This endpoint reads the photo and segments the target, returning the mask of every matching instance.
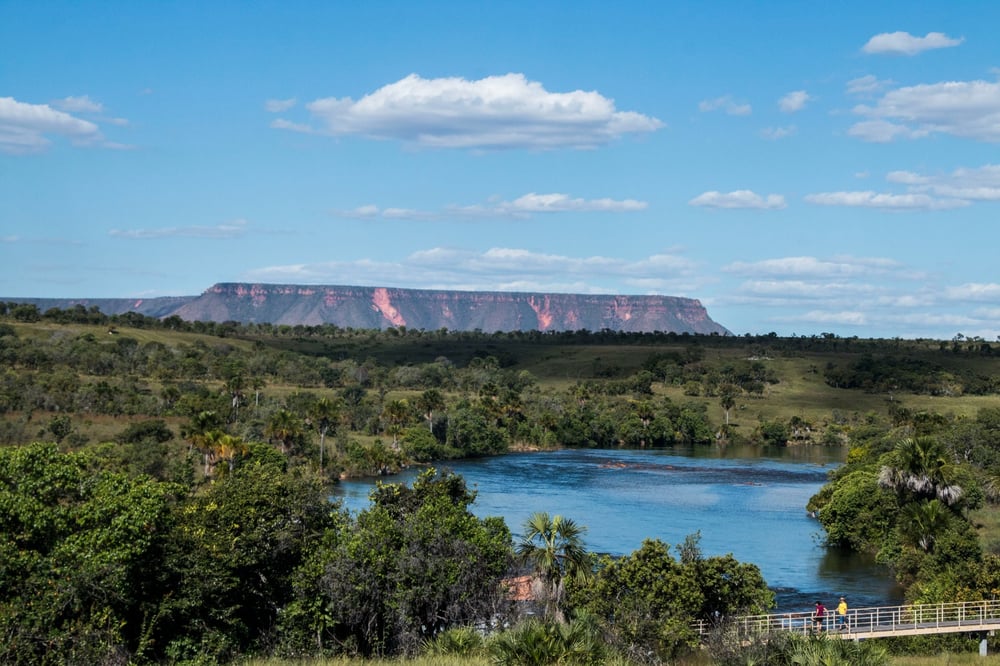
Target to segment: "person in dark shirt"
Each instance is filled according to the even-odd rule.
[[[818,631],[822,631],[826,610],[822,603],[818,599],[815,603],[814,615],[813,616],[815,628]]]

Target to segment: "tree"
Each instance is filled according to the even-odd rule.
[[[443,396],[439,390],[433,388],[423,391],[416,401],[416,406],[423,415],[428,424],[428,429],[433,433],[433,420],[434,412],[443,409],[445,405]]]
[[[179,504],[160,567],[146,573],[162,591],[156,613],[148,619],[148,630],[156,639],[153,657],[174,662],[223,663],[239,654],[273,645],[279,615],[292,599],[291,577],[321,536],[333,523],[334,517],[320,479],[314,475],[287,473],[284,458],[267,445],[249,445],[247,454],[233,470]]]
[[[920,501],[907,504],[903,507],[900,517],[899,525],[901,533],[908,545],[916,546],[925,552],[931,552],[939,535],[948,529],[952,516],[951,512],[946,505],[937,499],[926,501]]]
[[[410,406],[406,399],[390,400],[383,409],[382,415],[387,424],[386,429],[392,436],[392,445],[394,449],[399,449],[399,436],[402,431],[403,427],[410,419]]]
[[[924,499],[936,498],[948,506],[954,506],[962,499],[965,493],[961,486],[950,482],[955,478],[956,467],[949,459],[945,448],[937,438],[928,436],[905,438],[899,442],[890,458],[879,472],[879,484],[900,493],[908,493],[917,498]]]
[[[325,447],[325,438],[330,429],[335,427],[340,417],[340,406],[339,402],[331,400],[326,397],[321,397],[311,406],[309,414],[313,423],[320,435],[320,443],[319,447],[320,451],[319,466],[322,472]]]
[[[531,567],[541,583],[546,611],[546,616],[559,622],[565,622],[563,605],[565,593],[565,578],[586,578],[590,573],[591,558],[585,548],[583,536],[588,530],[571,519],[558,515],[550,516],[545,512],[538,512],[529,517],[524,524],[521,537],[515,548],[515,553],[523,562]]]
[[[740,390],[738,386],[730,383],[725,383],[719,389],[720,402],[725,414],[725,425],[728,427],[730,423],[730,410],[736,405],[736,398]]]
[[[226,381],[226,389],[230,397],[232,418],[234,422],[239,421],[239,408],[245,399],[244,390],[246,386],[246,380],[242,374],[235,374]]]
[[[144,626],[153,618],[156,592],[150,589],[149,573],[158,569],[158,554],[169,526],[170,509],[179,487],[101,469],[101,461],[90,453],[61,454],[53,443],[0,449],[0,604],[0,664],[130,663],[129,656],[142,651],[148,638]]]
[[[502,579],[510,565],[510,533],[501,518],[478,519],[469,509],[475,497],[460,476],[429,470],[421,474],[410,489],[402,484],[380,484],[371,495],[372,505],[353,520],[346,517],[326,533],[320,546],[296,574],[296,601],[285,611],[283,625],[292,649],[341,650],[366,656],[413,653],[428,639],[452,627],[488,622],[503,616],[505,597]]]
[[[215,442],[223,433],[220,428],[221,420],[216,412],[212,410],[203,410],[194,415],[187,426],[182,429],[182,434],[189,442],[192,448],[196,449],[202,454],[204,467],[203,472],[208,477],[211,471],[211,456],[215,446]]]
[[[61,442],[73,432],[73,426],[70,417],[64,414],[52,417],[47,425],[47,429],[52,435],[57,443]]]
[[[687,536],[680,548],[681,562],[671,556],[668,545],[659,540],[645,540],[639,550],[619,559],[603,558],[591,583],[572,587],[571,593],[575,601],[583,608],[599,617],[612,641],[637,661],[646,662],[659,660],[670,661],[698,644],[691,626],[695,619],[711,620],[737,614],[764,613],[774,605],[774,598],[756,565],[737,562],[731,555],[705,558],[698,545],[700,534]]]
[[[612,643],[640,662],[672,661],[680,654],[693,648],[698,641],[690,625],[705,602],[693,568],[680,565],[670,554],[668,545],[659,540],[645,540],[639,550],[619,559],[603,558],[591,584],[572,588],[572,595],[575,602],[601,619]]]
[[[300,440],[303,433],[302,423],[296,415],[287,409],[279,409],[271,415],[265,428],[265,432],[268,437],[279,442],[280,449],[283,454],[289,453]]]

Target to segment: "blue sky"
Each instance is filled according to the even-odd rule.
[[[959,333],[994,340],[1000,333],[1000,276],[997,269],[1000,201],[1000,3],[990,2],[365,2],[76,2],[0,0],[0,295],[26,297],[142,297],[198,294],[216,282],[241,281],[477,290],[661,294],[699,298],[714,319],[736,333],[951,338]]]

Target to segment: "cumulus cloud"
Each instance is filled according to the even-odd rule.
[[[808,102],[816,99],[803,90],[789,92],[778,100],[778,104],[780,111],[787,113],[793,113],[802,110]]]
[[[904,87],[887,92],[874,106],[858,105],[853,109],[854,113],[871,119],[855,124],[848,133],[867,141],[886,142],[901,138],[918,138],[938,133],[990,142],[1000,142],[1000,83],[978,80],[945,82]]]
[[[405,219],[434,219],[459,217],[508,218],[527,218],[535,214],[576,212],[580,213],[595,212],[623,213],[645,210],[648,206],[647,202],[631,199],[617,200],[609,198],[589,199],[575,198],[563,193],[553,193],[545,194],[529,193],[510,201],[494,201],[487,204],[468,205],[464,206],[450,205],[438,212],[396,208],[381,208],[372,204],[345,211],[341,210],[333,211],[336,216],[364,219],[386,218]]]
[[[69,96],[55,102],[54,105],[61,110],[71,113],[99,113],[103,112],[103,105],[98,102],[91,100],[89,96],[86,95],[82,96]]]
[[[862,276],[899,270],[900,266],[890,259],[878,258],[835,257],[827,259],[822,259],[810,256],[799,256],[769,259],[752,262],[734,262],[722,268],[723,272],[756,277],[766,276],[788,278],[818,278],[829,279],[847,276]]]
[[[995,302],[1000,300],[1000,284],[994,283],[967,283],[961,285],[950,287],[946,291],[947,298],[964,301],[984,301]]]
[[[873,75],[866,75],[848,81],[846,85],[846,93],[854,95],[861,95],[878,92],[895,83],[890,79],[881,80]]]
[[[247,279],[312,283],[386,285],[403,283],[419,288],[464,289],[498,291],[559,291],[581,293],[621,293],[617,288],[599,286],[606,281],[647,285],[646,293],[675,294],[679,281],[688,282],[695,271],[696,265],[682,255],[662,253],[635,260],[603,256],[576,257],[552,253],[542,253],[520,248],[496,247],[483,251],[436,247],[415,252],[402,260],[393,262],[343,261],[261,267],[250,272]]]
[[[908,171],[894,171],[887,174],[886,178],[890,182],[908,185],[913,192],[929,192],[936,196],[971,201],[1000,201],[1000,165],[985,165],[977,168],[959,168],[946,175],[924,175]]]
[[[776,210],[786,208],[785,198],[781,195],[771,194],[764,197],[750,190],[738,190],[727,193],[715,191],[707,191],[690,200],[688,205],[717,208],[734,209],[742,208]]]
[[[901,211],[906,210],[914,211],[919,210],[941,210],[952,209],[967,206],[969,202],[959,199],[943,199],[917,193],[896,194],[888,193],[879,193],[872,191],[839,191],[805,195],[804,199],[808,202],[819,205],[833,206],[862,207]]]
[[[797,133],[797,127],[793,124],[788,126],[780,127],[770,127],[760,130],[760,136],[769,140],[779,140],[793,135]]]
[[[752,106],[748,103],[744,103],[736,102],[731,95],[726,95],[710,100],[704,100],[699,103],[699,110],[703,112],[708,112],[721,109],[729,115],[738,115],[736,116],[748,115],[752,113]]]
[[[368,94],[356,101],[348,97],[318,99],[306,105],[316,125],[277,119],[271,127],[339,136],[354,135],[383,140],[397,140],[422,147],[490,150],[520,148],[543,150],[563,148],[593,148],[607,144],[625,135],[653,132],[663,126],[661,120],[635,112],[617,110],[613,101],[595,91],[549,92],[540,83],[528,80],[520,73],[473,80],[457,77],[426,79],[413,74]]]
[[[0,97],[0,152],[17,155],[43,152],[51,146],[54,137],[65,139],[77,147],[101,147],[111,149],[129,149],[133,146],[107,140],[96,122],[78,117],[72,113],[100,113],[104,107],[86,96],[64,98],[53,103],[56,108],[47,104],[34,104],[19,101],[12,97]],[[126,119],[115,118],[105,121],[117,125],[127,125]]]
[[[862,326],[868,324],[868,316],[865,312],[847,310],[834,312],[817,310],[812,310],[794,318],[798,321],[805,323],[846,325],[855,326]]]
[[[952,38],[941,32],[930,32],[923,37],[918,37],[902,31],[878,34],[870,38],[868,42],[862,47],[862,51],[869,54],[891,54],[912,56],[927,50],[954,47],[962,43],[964,38]]]
[[[272,113],[278,113],[286,111],[296,106],[297,100],[295,97],[287,99],[272,99],[266,100],[264,106],[266,111]]]
[[[110,236],[120,238],[145,240],[178,237],[209,239],[229,239],[244,236],[247,229],[247,220],[239,219],[230,222],[212,226],[167,227],[151,229],[113,229],[108,232]]]
[[[46,104],[32,104],[19,101],[11,97],[0,97],[0,151],[15,154],[41,152],[49,147],[53,135],[67,138],[76,145],[85,145],[98,143],[103,139],[99,127],[94,123],[55,109]]]

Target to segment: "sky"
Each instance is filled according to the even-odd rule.
[[[1000,51],[1000,2],[965,2],[529,1],[236,2],[0,0],[0,296],[74,298],[198,295],[217,282],[292,283],[465,290],[668,295],[696,298],[732,333],[952,339],[958,335],[996,340],[1000,332]]]

